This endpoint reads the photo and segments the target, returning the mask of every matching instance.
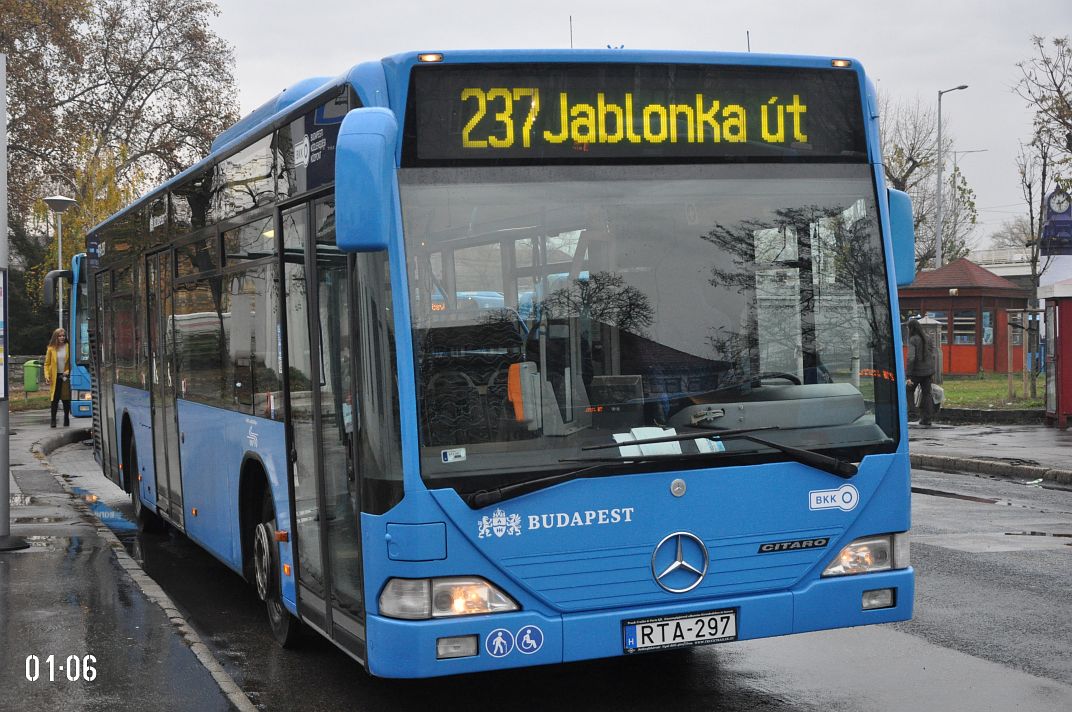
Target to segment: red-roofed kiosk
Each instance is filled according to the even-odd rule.
[[[912,284],[898,289],[902,323],[912,315],[926,314],[940,323],[944,373],[970,375],[985,372],[1006,373],[1008,364],[1009,310],[1023,310],[1028,307],[1029,291],[989,271],[965,258],[961,258],[939,269],[918,273]],[[1012,332],[1013,372],[1023,369],[1024,330],[1013,328]],[[1023,316],[1015,313],[1011,318],[1017,324]]]

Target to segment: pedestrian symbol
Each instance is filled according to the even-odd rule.
[[[492,631],[487,637],[485,643],[485,648],[489,655],[496,658],[500,658],[504,657],[510,653],[514,646],[514,638],[510,631],[501,628]]]
[[[517,632],[517,647],[520,652],[524,654],[532,654],[538,651],[542,647],[544,640],[544,636],[541,629],[534,625],[526,625]]]

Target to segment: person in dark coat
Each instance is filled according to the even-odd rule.
[[[908,323],[909,343],[908,341],[907,385],[916,385],[921,391],[919,407],[920,425],[924,427],[931,427],[934,406],[931,390],[932,381],[935,370],[934,345],[923,329],[918,320],[912,318]],[[910,393],[914,393],[914,389],[910,389]]]

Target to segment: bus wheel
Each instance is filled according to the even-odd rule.
[[[270,497],[266,496],[262,512],[262,520],[256,527],[254,533],[254,582],[258,596],[265,602],[273,635],[282,647],[289,647],[296,642],[301,623],[283,607],[279,571],[278,550],[275,540],[275,523],[274,510]]]
[[[158,532],[163,530],[163,521],[152,511],[143,504],[139,495],[139,486],[137,476],[139,471],[136,444],[131,440],[127,461],[129,465],[129,472],[132,479],[131,488],[131,497],[135,519],[139,530],[147,532]]]

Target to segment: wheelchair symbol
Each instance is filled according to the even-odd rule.
[[[520,629],[516,635],[516,646],[519,651],[524,654],[533,654],[540,650],[544,642],[544,636],[541,629],[534,625],[527,625]]]

